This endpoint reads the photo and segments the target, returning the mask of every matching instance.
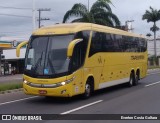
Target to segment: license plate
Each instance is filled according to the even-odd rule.
[[[47,94],[47,91],[45,90],[39,90],[39,94]]]

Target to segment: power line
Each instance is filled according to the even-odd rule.
[[[18,32],[22,32],[30,31],[32,31],[28,29],[26,30],[25,28],[25,31],[24,30],[20,31],[22,30],[12,31],[0,31],[0,33],[7,33]]]
[[[12,38],[10,39],[15,38],[26,38],[31,36],[29,35],[22,35],[20,36],[17,35],[13,36],[7,36],[2,38],[7,38],[9,39]]]
[[[0,32],[1,33],[30,33],[31,31],[30,29],[30,32],[22,31],[18,31],[6,32]]]
[[[15,9],[28,10],[32,10],[32,8],[23,8],[13,7],[1,6],[0,7],[0,8],[7,9]]]
[[[32,33],[30,32],[21,32],[23,33],[17,32],[19,33],[15,32],[16,33],[13,32],[11,33],[1,33],[4,34],[6,37],[6,35],[10,35],[13,36],[18,35],[27,34],[27,35]],[[2,35],[1,37],[3,37]]]
[[[7,16],[11,16],[18,17],[31,18],[33,18],[31,16],[27,16],[19,15],[10,14],[6,14],[0,13],[0,15]]]

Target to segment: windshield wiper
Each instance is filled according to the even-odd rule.
[[[51,67],[52,74],[53,73],[57,74],[56,73],[56,72],[52,63],[50,58],[49,57],[49,53],[48,55],[48,60]]]
[[[35,65],[34,70],[36,72],[38,66],[41,62],[42,61],[43,51],[41,54],[41,57],[40,57]]]

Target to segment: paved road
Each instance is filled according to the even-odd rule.
[[[150,71],[148,76],[142,80],[141,80],[139,85],[131,88],[128,88],[124,85],[114,87],[101,90],[96,92],[90,99],[86,100],[82,100],[78,97],[75,97],[71,99],[57,98],[55,98],[47,99],[43,97],[31,96],[24,95],[22,92],[0,95],[0,114],[160,114],[160,93],[159,95],[160,89],[160,71],[158,70],[156,71]],[[94,120],[91,122],[95,123],[128,123],[132,122],[137,123],[160,123],[160,121],[148,121],[144,120],[140,122],[141,121],[127,121],[129,120],[123,121],[124,120],[118,121],[106,121]],[[50,123],[57,122],[64,123],[62,122],[73,123],[77,122],[79,123],[83,122],[79,120],[75,121],[63,121],[57,120],[59,121],[40,121],[43,123]],[[17,121],[11,122],[13,123],[17,123]],[[91,121],[82,121],[85,122],[89,122]],[[2,122],[1,120],[0,123]],[[40,122],[39,120],[38,123]]]
[[[18,83],[22,82],[22,74],[15,74],[17,75],[13,75],[1,76],[0,79],[0,84],[1,84],[8,83],[6,84],[13,83]]]

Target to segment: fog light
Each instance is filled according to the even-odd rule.
[[[66,91],[66,90],[64,90],[60,92],[62,93],[60,94],[64,94]]]

